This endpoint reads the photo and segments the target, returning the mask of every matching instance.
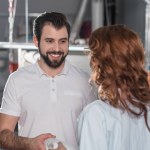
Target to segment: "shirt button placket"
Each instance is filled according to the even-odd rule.
[[[57,100],[56,86],[56,82],[54,78],[52,78],[51,83],[51,101],[56,102]]]

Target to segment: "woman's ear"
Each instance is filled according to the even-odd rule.
[[[33,39],[33,41],[35,46],[38,47],[38,41],[36,36],[34,34]]]

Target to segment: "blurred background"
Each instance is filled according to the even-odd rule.
[[[69,55],[67,59],[70,59],[73,64],[78,66],[85,70],[85,71],[90,72],[89,64],[89,60],[87,54],[87,45],[88,39],[92,31],[101,26],[105,26],[113,24],[125,24],[131,28],[139,34],[144,44],[146,57],[145,58],[145,69],[150,70],[150,45],[149,41],[150,35],[149,29],[150,27],[150,0],[0,0],[0,104],[4,87],[4,86],[9,75],[18,68],[35,62],[39,56],[37,50],[34,46],[32,42],[32,24],[34,19],[41,13],[47,11],[47,12],[56,11],[64,13],[67,17],[71,25],[71,30],[70,45],[69,49],[70,51]]]

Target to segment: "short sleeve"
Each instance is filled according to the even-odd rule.
[[[14,116],[19,116],[20,114],[20,109],[21,111],[19,104],[18,99],[17,101],[17,97],[16,88],[15,81],[12,75],[10,75],[6,83],[3,94],[2,102],[0,110],[0,113],[2,113]]]

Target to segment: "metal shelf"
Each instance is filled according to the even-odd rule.
[[[14,43],[6,42],[0,42],[0,49],[17,49],[15,50],[19,49],[34,50],[38,50],[36,46],[35,47],[33,43],[18,43],[12,42]],[[86,45],[70,45],[69,48],[70,51],[77,52],[85,52],[89,51],[88,48],[88,46]]]

